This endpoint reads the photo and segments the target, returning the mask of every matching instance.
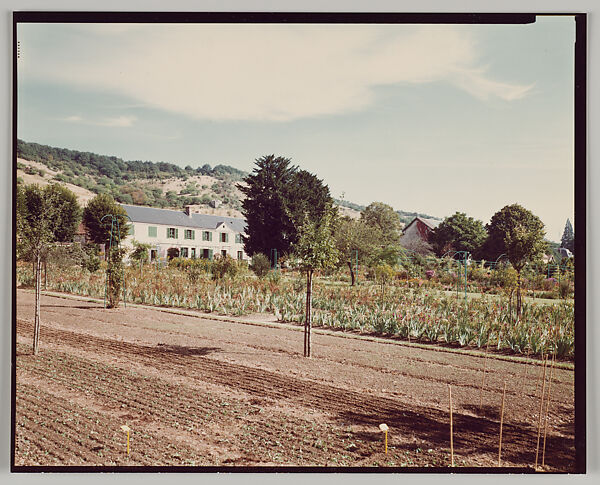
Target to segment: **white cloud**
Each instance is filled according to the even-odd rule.
[[[448,82],[481,99],[496,97],[508,101],[523,97],[531,87],[499,82],[488,78],[478,66],[474,39],[467,31],[448,26],[340,25],[186,24],[139,26],[132,28],[91,27],[87,34],[80,25],[76,31],[81,41],[70,47],[69,54],[50,52],[30,65],[27,74],[77,86],[105,90],[127,96],[143,104],[201,119],[282,121],[361,110],[373,102],[375,86],[405,83]],[[133,119],[121,117],[108,122],[104,126],[131,126]]]
[[[77,115],[72,115],[64,118],[60,118],[60,120],[70,122],[79,122],[83,121],[82,117]]]
[[[96,120],[86,119],[78,115],[73,115],[62,118],[59,118],[60,121],[64,121],[72,123],[79,123],[83,124],[100,126],[113,127],[129,127],[133,125],[137,118],[133,116],[123,116],[103,118]]]
[[[133,125],[137,118],[133,116],[118,116],[120,117],[109,118],[105,118],[98,121],[95,124],[102,126],[115,127],[129,127]]]

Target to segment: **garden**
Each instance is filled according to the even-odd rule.
[[[416,342],[457,347],[469,347],[530,356],[553,354],[558,358],[572,359],[574,354],[574,323],[573,274],[568,268],[529,268],[522,279],[524,297],[520,318],[516,317],[514,297],[516,273],[508,264],[491,268],[480,262],[468,263],[466,272],[461,262],[430,257],[405,261],[395,267],[386,264],[358,271],[357,285],[351,286],[348,274],[338,271],[322,272],[314,281],[312,326]],[[144,264],[136,261],[123,265],[124,287],[120,296],[124,304],[135,303],[165,307],[175,307],[240,317],[252,314],[273,314],[278,321],[302,324],[305,318],[305,276],[300,272],[287,269],[270,270],[268,266],[261,268],[227,258],[214,260],[174,258],[167,263]],[[106,262],[90,264],[92,256],[73,258],[64,247],[48,258],[42,282],[44,289],[106,299]],[[17,284],[21,287],[34,286],[32,264],[19,262],[17,269]]]

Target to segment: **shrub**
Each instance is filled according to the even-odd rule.
[[[568,280],[561,280],[559,286],[559,292],[560,298],[564,299],[569,297],[571,293],[571,286]]]
[[[257,277],[262,278],[268,274],[270,270],[271,265],[269,259],[266,255],[260,253],[252,256],[252,262],[249,268],[255,273]]]
[[[124,249],[113,248],[110,252],[107,271],[108,283],[108,308],[117,308],[119,305],[122,287],[123,285],[123,271],[124,269],[122,260],[125,253]]]
[[[228,256],[222,256],[214,259],[212,266],[212,273],[213,279],[221,279],[226,275],[232,278],[238,273],[239,268],[235,260]]]

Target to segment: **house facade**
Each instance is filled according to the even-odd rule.
[[[122,242],[123,246],[127,248],[133,248],[133,241],[150,244],[149,256],[150,260],[165,259],[173,257],[213,259],[216,255],[227,256],[240,260],[249,260],[244,250],[242,236],[245,232],[246,224],[243,219],[221,216],[196,213],[188,206],[184,211],[171,210],[121,204],[126,211],[132,222],[129,234]]]
[[[431,233],[442,221],[427,218],[415,217],[403,230],[402,240],[404,244],[409,243],[429,243]]]

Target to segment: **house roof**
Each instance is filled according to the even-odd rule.
[[[223,223],[233,231],[241,233],[245,232],[246,227],[246,223],[244,219],[213,215],[201,214],[193,213],[190,217],[182,211],[155,208],[149,207],[120,204],[126,211],[133,222],[190,227],[204,229],[215,229],[219,224]]]
[[[418,220],[422,222],[432,230],[436,228],[442,221],[434,219],[418,217],[416,217],[403,229],[405,230],[415,222]]]

